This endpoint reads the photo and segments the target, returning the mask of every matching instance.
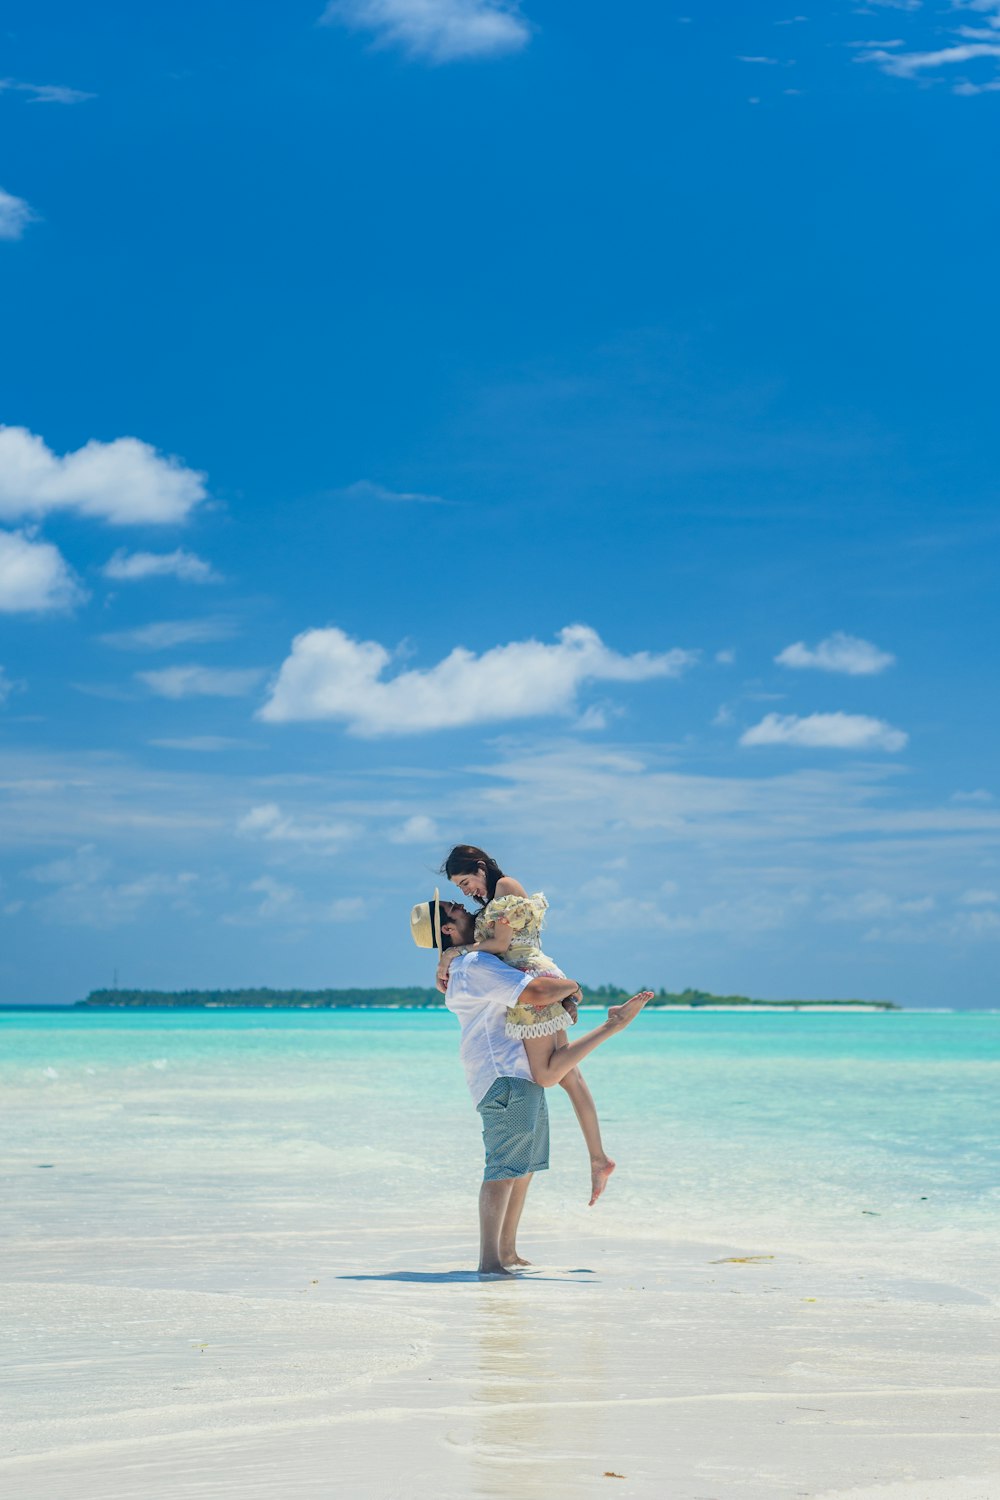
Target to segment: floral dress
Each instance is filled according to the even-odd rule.
[[[512,929],[512,941],[502,960],[525,973],[564,978],[563,972],[539,947],[539,938],[548,904],[542,892],[529,896],[508,895],[494,898],[477,914],[475,926],[475,941],[494,937],[496,920],[503,918]],[[505,1027],[506,1036],[520,1038],[550,1035],[566,1028],[572,1024],[570,1015],[559,1002],[540,1010],[521,1003],[508,1009]]]

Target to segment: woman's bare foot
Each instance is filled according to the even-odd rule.
[[[604,1192],[611,1174],[615,1171],[616,1164],[612,1159],[605,1157],[592,1160],[591,1164],[592,1182],[592,1195],[588,1206],[593,1206]]]
[[[501,1258],[505,1267],[527,1267],[532,1265],[532,1262],[522,1257],[515,1250],[508,1254],[501,1252]]]
[[[631,1023],[645,1006],[654,996],[654,992],[648,991],[642,991],[633,996],[621,1005],[610,1007],[607,1016],[608,1022],[615,1026],[624,1027]]]
[[[513,1273],[501,1265],[491,1266],[481,1266],[477,1269],[480,1279],[513,1279]]]

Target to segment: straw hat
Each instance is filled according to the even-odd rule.
[[[411,934],[416,945],[421,948],[428,949],[435,948],[441,950],[441,914],[439,890],[435,889],[432,901],[419,903],[411,909]]]

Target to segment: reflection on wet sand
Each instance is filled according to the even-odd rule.
[[[519,1297],[483,1298],[473,1329],[472,1352],[478,1366],[471,1376],[475,1399],[485,1410],[469,1423],[467,1431],[452,1439],[470,1445],[472,1492],[480,1500],[497,1500],[510,1495],[514,1474],[519,1500],[547,1500],[565,1490],[566,1482],[595,1467],[584,1455],[591,1446],[596,1414],[592,1405],[577,1411],[566,1402],[592,1402],[607,1390],[604,1331],[588,1322],[588,1298],[575,1303],[580,1321],[547,1308],[541,1296],[529,1303]]]

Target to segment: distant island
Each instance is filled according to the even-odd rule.
[[[443,1007],[443,997],[435,988],[409,987],[368,989],[281,990],[264,988],[221,990],[164,991],[129,989],[97,989],[75,1004],[74,1008],[306,1008],[315,1009],[401,1007],[430,1009]],[[892,1011],[902,1008],[890,1001],[848,1000],[759,1000],[740,995],[721,996],[689,988],[677,994],[660,989],[650,1003],[654,1007],[696,1008],[707,1007],[789,1009],[842,1007]],[[631,992],[609,984],[593,988],[582,986],[585,1003],[607,1007],[627,999]]]

